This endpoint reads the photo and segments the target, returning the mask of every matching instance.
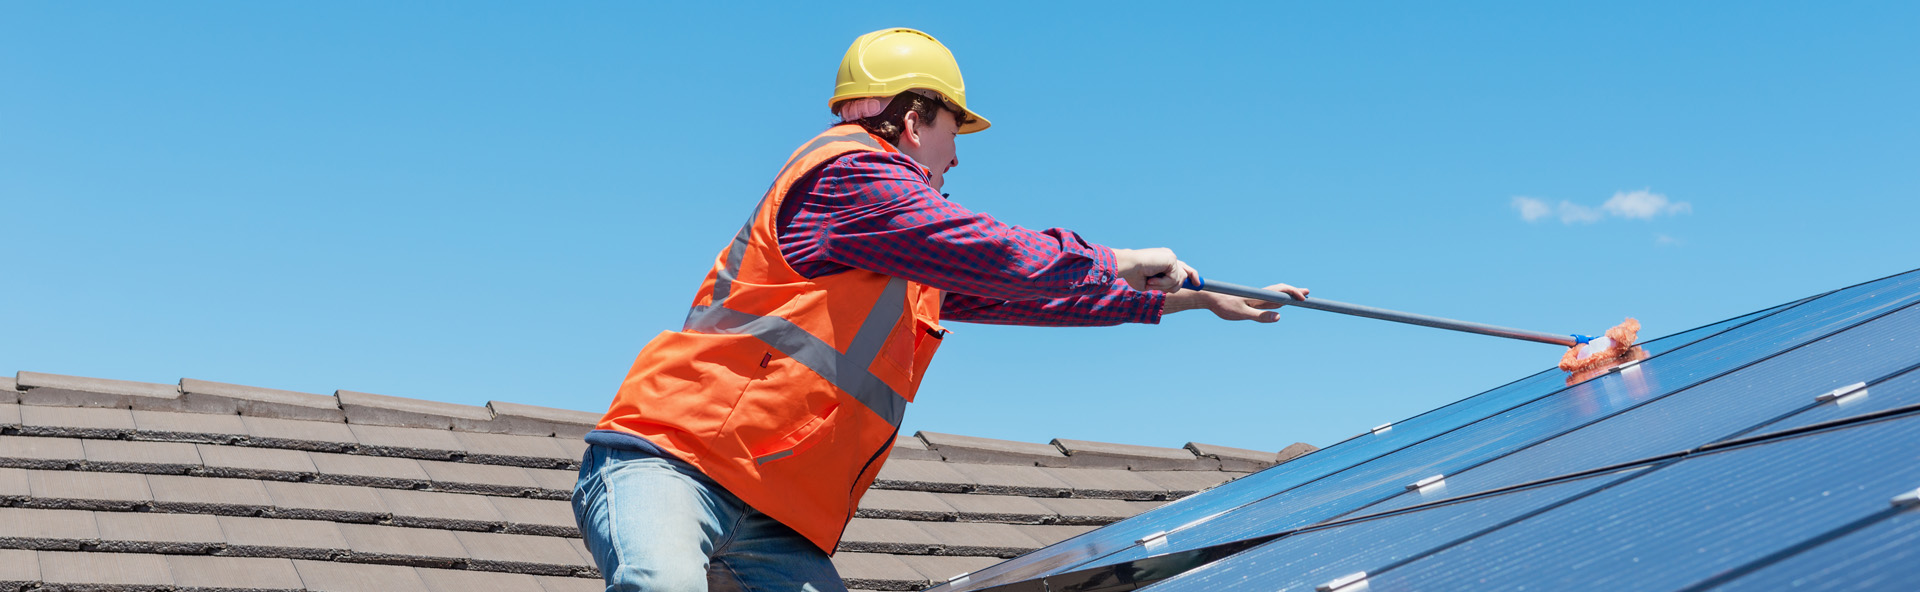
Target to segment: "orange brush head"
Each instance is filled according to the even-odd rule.
[[[1560,369],[1580,375],[1602,371],[1620,364],[1647,357],[1644,351],[1635,345],[1640,326],[1637,320],[1628,317],[1624,322],[1606,331],[1603,338],[1594,340],[1587,344],[1573,346],[1564,354],[1559,364]]]

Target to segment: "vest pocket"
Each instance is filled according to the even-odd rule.
[[[803,452],[818,440],[815,435],[833,421],[833,416],[837,411],[838,405],[834,404],[823,412],[812,416],[805,423],[784,435],[752,446],[749,451],[756,465],[763,465],[788,458]]]
[[[871,369],[875,375],[908,401],[912,401],[921,377],[946,334],[946,330],[930,320],[917,316],[903,317],[893,330]]]

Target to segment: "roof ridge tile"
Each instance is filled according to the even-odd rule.
[[[1070,461],[1060,449],[1052,445],[920,431],[915,434],[947,462],[1010,465],[1041,466],[1068,466]]]
[[[1066,453],[1071,461],[1069,466],[1092,468],[1112,468],[1134,470],[1218,470],[1222,467],[1218,459],[1198,456],[1188,449],[1170,448],[1065,439],[1053,439],[1052,444]]]
[[[151,383],[22,371],[16,373],[15,386],[20,390],[16,395],[20,402],[30,405],[52,406],[160,409],[177,409],[182,406],[178,385]]]
[[[178,387],[192,409],[205,413],[233,414],[283,419],[341,422],[346,419],[337,398],[333,396],[185,378],[180,378]]]
[[[1257,471],[1277,464],[1275,455],[1269,452],[1193,442],[1188,442],[1184,447],[1197,456],[1220,460],[1220,470],[1248,472]]]

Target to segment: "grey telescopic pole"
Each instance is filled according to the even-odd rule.
[[[1586,343],[1594,338],[1576,334],[1556,334],[1532,331],[1396,311],[1317,298],[1301,300],[1284,293],[1223,282],[1204,280],[1191,276],[1182,287],[1283,304],[1349,315],[1416,325],[1521,340],[1552,344],[1567,347]]]

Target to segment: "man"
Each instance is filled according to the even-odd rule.
[[[898,435],[901,419],[950,321],[1067,326],[1155,323],[1164,313],[1203,308],[1229,320],[1277,321],[1271,304],[1178,289],[1191,270],[1168,249],[1123,250],[1093,244],[1064,229],[1036,231],[1010,226],[946,200],[939,190],[957,161],[955,137],[988,128],[988,121],[967,108],[964,85],[952,54],[929,35],[910,29],[887,29],[858,37],[843,59],[830,106],[843,120],[793,153],[745,225],[716,259],[681,331],[662,332],[643,349],[590,441],[574,497],[575,517],[611,591],[845,590],[828,558]],[[1306,291],[1282,284],[1272,288],[1305,298]]]

